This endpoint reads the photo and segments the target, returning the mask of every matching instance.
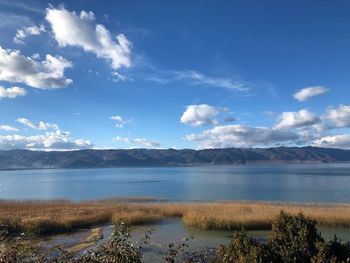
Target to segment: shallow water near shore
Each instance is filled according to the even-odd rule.
[[[68,169],[0,171],[0,198],[5,199],[65,199],[78,200],[133,196],[151,196],[156,198],[182,202],[224,200],[246,200],[302,202],[336,202],[345,203],[350,201],[350,164],[292,164],[221,166],[185,167],[116,168],[106,169]]]
[[[160,262],[166,253],[170,242],[183,243],[185,238],[189,238],[187,245],[186,251],[199,251],[208,250],[214,251],[218,244],[227,244],[230,242],[232,235],[232,231],[217,231],[213,230],[207,231],[191,227],[189,227],[182,223],[181,219],[165,219],[156,224],[151,224],[139,226],[135,226],[131,228],[131,241],[136,244],[144,235],[148,230],[152,229],[151,239],[149,244],[144,246],[143,253],[143,262]],[[88,236],[89,230],[87,229],[75,233],[58,235],[45,239],[45,245],[43,248],[47,249],[59,244],[63,244],[67,247],[75,246],[82,242]],[[318,227],[325,239],[332,239],[335,233],[339,239],[350,241],[350,228],[340,228]],[[112,232],[112,229],[110,225],[101,226],[104,238],[97,241],[95,245],[90,246],[77,253],[77,256],[83,255],[85,251],[93,249],[105,242],[107,242]],[[266,241],[269,235],[270,231],[263,230],[265,231],[248,231],[248,235],[264,242]]]

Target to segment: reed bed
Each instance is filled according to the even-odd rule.
[[[350,227],[350,205],[342,204],[332,205],[298,204],[276,203],[269,203],[261,202],[255,203],[239,202],[237,203],[212,203],[193,205],[183,217],[183,221],[188,225],[204,229],[230,230],[239,229],[256,230],[271,229],[272,222],[279,213],[283,210],[293,215],[302,212],[308,217],[316,221],[319,225],[335,227]]]
[[[62,200],[52,201],[0,201],[0,224],[8,226],[11,232],[15,233],[24,232],[35,234],[50,234],[78,229],[115,221],[122,220],[131,225],[154,223],[168,217],[175,217],[182,218],[183,222],[187,225],[203,229],[231,230],[244,228],[250,230],[270,229],[272,221],[282,210],[292,214],[296,214],[301,211],[308,217],[314,220],[320,225],[336,227],[350,227],[350,205],[346,204],[301,204],[254,202],[226,202],[204,203],[160,203],[137,201],[136,202],[124,199],[107,199],[109,200],[75,202]]]

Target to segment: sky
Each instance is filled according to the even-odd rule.
[[[237,147],[311,146],[350,149],[350,1],[311,0],[263,1],[255,0],[219,1],[106,1],[79,0],[73,1],[34,1],[0,0],[0,149],[61,150],[125,148],[191,148],[195,149]]]

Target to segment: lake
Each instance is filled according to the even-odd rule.
[[[95,169],[61,169],[0,171],[0,198],[11,199],[56,199],[60,198],[76,200],[132,196],[146,196],[181,202],[194,201],[235,200],[253,200],[303,202],[350,202],[350,164],[284,164],[282,165],[251,165],[229,166],[177,167],[127,168]]]

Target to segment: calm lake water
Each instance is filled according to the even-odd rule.
[[[55,199],[60,198],[78,200],[114,197],[137,196],[149,196],[166,199],[172,201],[246,200],[286,201],[299,202],[350,202],[350,164],[296,164],[294,165],[253,165],[231,166],[188,167],[154,168],[124,168],[102,169],[74,169],[40,170],[0,171],[0,198],[13,199]]]

